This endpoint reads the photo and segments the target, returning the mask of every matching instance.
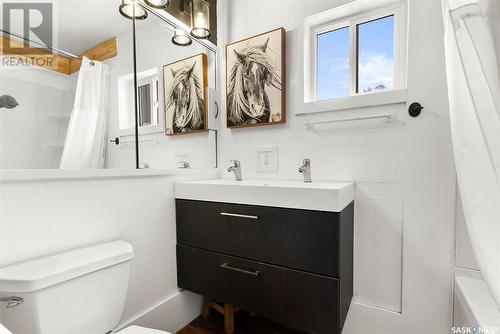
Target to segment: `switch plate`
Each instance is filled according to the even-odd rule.
[[[265,147],[256,149],[256,172],[278,172],[278,146],[272,147]]]

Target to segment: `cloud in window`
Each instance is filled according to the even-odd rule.
[[[328,68],[331,74],[339,74],[339,72],[343,72],[345,73],[349,68],[349,58],[340,58],[336,57],[338,58],[333,58],[329,60],[328,61]]]
[[[384,54],[368,54],[359,61],[359,91],[362,92],[371,91],[376,89],[393,88],[393,60],[389,58]]]

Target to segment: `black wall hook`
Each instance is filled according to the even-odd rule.
[[[409,114],[411,117],[415,117],[419,116],[421,112],[424,108],[420,103],[416,102],[415,102],[410,105],[408,110]]]

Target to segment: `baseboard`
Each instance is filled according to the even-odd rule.
[[[342,333],[343,334],[398,334],[403,333],[403,317],[401,313],[396,312],[352,301]]]
[[[175,333],[184,327],[201,314],[202,303],[203,297],[199,295],[186,290],[182,290],[171,296],[167,297],[143,312],[134,316],[133,318],[123,319],[117,330],[133,325],[162,330],[172,333]]]
[[[131,319],[124,320],[117,330],[134,325],[163,330],[171,333],[175,333],[184,327],[201,314],[202,300],[202,296],[183,290],[165,299],[142,313],[137,315]],[[352,301],[342,334],[398,334],[402,333],[402,314],[384,309]]]
[[[482,280],[483,280],[482,274],[481,274],[480,270],[456,266],[455,269],[455,276],[457,276],[475,279]]]

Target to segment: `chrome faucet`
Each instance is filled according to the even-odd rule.
[[[300,167],[298,171],[303,174],[304,182],[306,183],[310,183],[312,182],[311,177],[311,164],[310,159],[307,159],[307,158],[303,160],[303,163],[301,167]]]
[[[186,161],[180,161],[178,164],[178,168],[182,169],[186,169],[190,168],[190,163]]]
[[[234,164],[228,168],[228,172],[233,172],[235,177],[235,180],[238,181],[242,181],[241,169],[241,165],[240,161],[236,160],[232,160],[230,161]]]

